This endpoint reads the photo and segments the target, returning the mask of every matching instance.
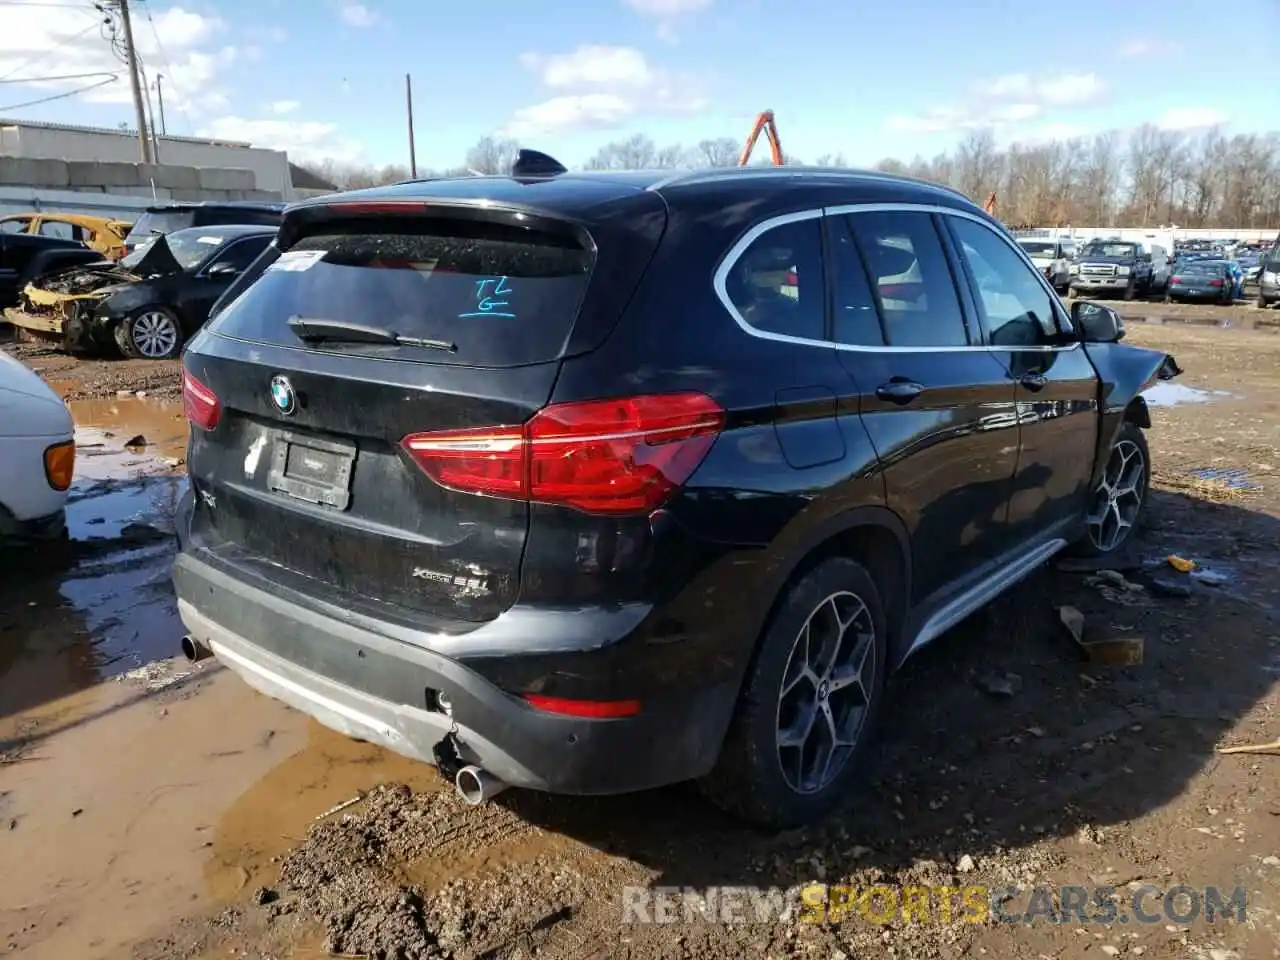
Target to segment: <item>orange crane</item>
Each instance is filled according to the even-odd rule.
[[[747,139],[738,165],[744,167],[748,165],[754,148],[761,134],[765,133],[769,142],[772,162],[776,166],[784,166],[784,158],[773,111],[768,109],[759,114]]]

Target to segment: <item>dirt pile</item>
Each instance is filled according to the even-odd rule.
[[[459,813],[474,813],[449,793],[412,794],[404,785],[386,785],[373,789],[357,812],[314,826],[304,844],[289,855],[282,864],[280,883],[283,893],[295,900],[277,907],[313,916],[326,927],[329,951],[396,960],[483,956],[537,938],[538,933],[569,917],[586,898],[584,876],[560,863],[540,860],[511,866],[479,883],[453,880],[430,893],[406,879],[402,868],[446,851],[451,857],[487,842],[485,838],[527,828],[510,812],[498,808],[488,817],[483,835],[464,833],[458,826]]]

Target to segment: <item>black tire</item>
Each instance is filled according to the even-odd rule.
[[[1255,306],[1260,309],[1267,309],[1268,303],[1260,288],[1255,302]]]
[[[887,650],[885,617],[879,591],[866,569],[851,559],[836,557],[822,561],[789,588],[763,631],[715,769],[698,785],[706,797],[719,808],[755,824],[783,830],[819,819],[847,796],[861,775],[867,751],[873,741],[883,697]],[[854,608],[849,596],[860,600],[872,632],[862,670],[872,673],[857,690],[866,692],[863,711],[851,744],[841,752],[843,765],[811,793],[796,789],[783,769],[782,750],[803,761],[806,747],[779,747],[780,714],[784,706],[783,683],[802,629],[829,608],[832,596]],[[813,725],[809,737],[831,728]],[[816,723],[823,725],[825,714],[818,712]],[[825,689],[825,680],[812,689]],[[853,684],[844,688],[854,694]]]
[[[130,359],[172,359],[180,356],[185,338],[180,321],[169,309],[157,306],[149,306],[136,311],[116,325],[113,331],[114,340],[122,355]],[[162,320],[170,323],[169,337],[160,343],[146,336]]]
[[[1108,476],[1111,472],[1111,460],[1122,445],[1131,445],[1141,457],[1142,465],[1141,478],[1136,488],[1138,498],[1136,508],[1130,515],[1127,510],[1117,513],[1125,519],[1128,525],[1120,536],[1109,542],[1106,536],[1097,536],[1092,518],[1101,514],[1101,504],[1103,493],[1101,484],[1091,495],[1088,507],[1086,532],[1074,546],[1074,553],[1087,556],[1110,556],[1120,554],[1131,542],[1136,532],[1141,528],[1149,499],[1151,472],[1151,462],[1149,449],[1144,431],[1134,423],[1125,421],[1116,437],[1108,454],[1107,474],[1103,480],[1118,479]]]
[[[1124,301],[1131,301],[1135,299],[1137,292],[1136,284],[1132,279],[1124,290],[1123,297]]]

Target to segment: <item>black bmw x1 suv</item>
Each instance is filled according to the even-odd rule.
[[[761,824],[794,825],[818,817],[855,786],[891,672],[909,656],[1070,544],[1104,554],[1125,544],[1141,516],[1150,474],[1143,389],[1179,371],[1170,356],[1120,343],[1124,326],[1109,308],[1078,301],[1069,312],[1003,227],[958,193],[927,183],[871,172],[778,168],[687,173],[565,173],[425,181],[319,198],[289,208],[273,248],[243,277],[184,355],[182,392],[192,429],[175,580],[188,657],[215,656],[255,687],[350,735],[440,766],[473,803],[508,785],[573,794],[621,793],[697,778],[713,801]]]

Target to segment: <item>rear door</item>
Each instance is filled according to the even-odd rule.
[[[1006,518],[1017,449],[1017,425],[1013,387],[1003,366],[981,344],[967,291],[958,287],[934,218],[926,211],[903,210],[856,212],[833,218],[830,225],[837,285],[834,329],[842,360],[861,400],[862,417],[883,466],[888,504],[906,524],[913,543],[913,591],[920,600],[953,583],[1002,552],[1009,545]]]
[[[1055,531],[1079,519],[1085,512],[1099,427],[1098,382],[1094,369],[1079,342],[1065,340],[1066,321],[1059,301],[1011,242],[986,223],[950,214],[944,218],[954,238],[981,317],[985,340],[1015,386],[1020,429],[1018,459],[1009,511],[1011,535],[1021,540]]]
[[[371,215],[320,219],[290,231],[285,250],[253,265],[261,274],[226,304],[188,351],[184,367],[219,399],[220,419],[213,431],[193,429],[189,462],[197,504],[192,541],[245,574],[259,573],[302,594],[381,616],[448,627],[448,622],[490,620],[515,602],[528,522],[529,504],[504,487],[503,451],[494,447],[490,463],[477,466],[473,453],[451,468],[446,449],[467,450],[467,431],[507,424],[518,441],[523,423],[548,400],[597,259],[591,238],[571,224],[521,213],[518,227],[509,215],[485,209],[423,215]],[[290,317],[373,326],[438,343],[438,347],[360,342],[304,343],[288,324]],[[432,468],[439,482],[407,452],[406,437],[450,431]],[[491,496],[450,489],[450,470],[483,470],[466,476],[467,487],[490,486]]]

